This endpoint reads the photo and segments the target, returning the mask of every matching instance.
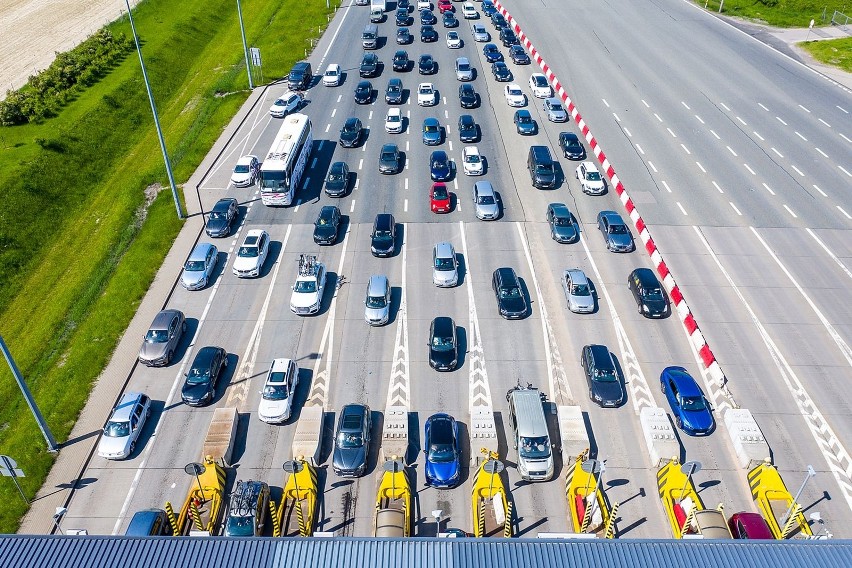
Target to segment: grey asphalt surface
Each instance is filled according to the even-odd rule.
[[[522,137],[513,130],[512,112],[463,19],[458,30],[466,45],[460,50],[448,50],[440,23],[438,43],[403,46],[412,58],[430,52],[439,62],[439,73],[429,77],[391,71],[395,29],[392,10],[379,32],[389,40],[377,51],[386,68],[373,82],[379,101],[359,107],[352,99],[361,49],[350,49],[368,20],[366,8],[344,5],[310,58],[317,76],[333,61],[348,73],[341,87],[311,86],[303,109],[314,125],[314,154],[296,208],[274,209],[261,205],[255,187],[239,190],[228,185],[231,168],[241,154],[264,156],[280,124],[265,111],[283,87],[271,87],[251,112],[200,188],[205,210],[226,194],[241,201],[241,226],[236,236],[217,240],[221,264],[211,288],[196,293],[177,288],[168,305],[185,311],[191,325],[178,361],[163,369],[135,368],[128,385],[161,401],[134,457],[121,463],[92,458],[72,499],[63,526],[101,534],[121,534],[136,509],[182,503],[190,482],[182,466],[198,459],[213,407],[235,405],[243,412],[230,480],[252,478],[268,481],[278,501],[297,419],[311,382],[324,381],[330,414],[350,402],[368,403],[374,412],[373,448],[369,474],[357,481],[337,479],[326,460],[320,467],[324,496],[317,529],[358,537],[371,534],[377,475],[378,444],[392,366],[400,360],[407,363],[413,452],[420,449],[423,424],[432,412],[448,412],[467,425],[472,345],[467,340],[476,319],[486,369],[521,536],[569,530],[561,459],[552,482],[532,484],[519,481],[506,440],[506,391],[518,382],[530,382],[550,394],[551,377],[564,374],[571,400],[555,402],[580,404],[589,422],[593,455],[607,460],[606,489],[610,502],[619,502],[619,535],[631,538],[668,536],[667,522],[656,492],[655,470],[646,455],[637,410],[646,404],[668,407],[659,390],[659,371],[670,364],[686,366],[701,383],[701,370],[677,316],[654,322],[640,317],[625,284],[630,269],[652,265],[643,250],[621,256],[607,252],[594,223],[600,209],[622,210],[613,191],[602,197],[583,196],[572,173],[576,164],[559,158],[563,179],[555,191],[534,190],[525,169],[527,146],[548,144],[556,157],[558,131],[576,131],[574,124],[548,124],[525,83],[537,67],[509,65],[540,128],[534,137]],[[849,403],[836,393],[850,377],[850,364],[827,328],[756,237],[764,238],[829,322],[842,343],[850,341],[849,222],[835,206],[852,213],[843,166],[849,171],[848,120],[838,106],[852,111],[850,97],[831,86],[812,89],[813,75],[680,1],[644,9],[620,1],[605,7],[586,5],[563,12],[544,5],[507,5],[564,83],[639,207],[728,377],[738,403],[754,412],[792,491],[810,463],[820,472],[800,501],[821,511],[835,535],[843,536],[851,512],[821,447],[806,427],[795,375],[842,442],[849,440]],[[488,162],[485,176],[499,192],[503,216],[493,223],[476,220],[469,195],[474,182],[459,171],[448,185],[455,196],[452,213],[439,217],[428,210],[428,150],[419,139],[422,119],[435,115],[448,130],[441,148],[461,160],[456,121],[461,113],[473,114],[483,133],[477,145]],[[723,502],[727,511],[754,510],[745,476],[721,423],[712,437],[693,439],[681,435],[682,458],[700,460],[705,467],[694,479],[707,506]],[[433,508],[443,510],[443,526],[472,530],[469,470],[459,488],[441,491],[424,487],[422,454],[413,454],[412,477],[416,491],[416,535],[434,534]],[[579,364],[580,348],[587,343],[607,344],[626,373],[629,400],[622,408],[601,410],[589,402]],[[194,410],[181,404],[177,388],[197,346],[220,345],[230,353],[228,371],[213,406]],[[257,419],[258,392],[271,359],[293,357],[301,368],[295,418],[283,426],[268,426]],[[316,252],[331,272],[320,315],[301,319],[287,308],[299,252]],[[421,80],[435,83],[443,100],[437,107],[422,108],[406,99],[401,108],[409,119],[404,134],[384,133],[384,86],[396,75],[412,93]],[[430,319],[440,314],[454,317],[465,349],[458,371],[439,374],[428,367],[425,344]],[[524,321],[505,321],[497,315],[489,278],[498,266],[513,266],[522,279],[533,309]],[[240,281],[230,273],[231,252],[249,228],[266,228],[274,243],[262,278]],[[363,291],[370,274],[386,273],[395,289],[392,322],[382,328],[369,328],[363,320]],[[598,311],[582,316],[568,312],[559,282],[563,268],[582,267],[596,286]],[[463,280],[457,289],[435,289],[430,282],[431,246],[449,239],[463,258]],[[584,242],[563,246],[552,241],[543,216],[548,202],[566,202],[582,225]],[[376,212],[391,211],[402,228],[395,257],[377,260],[369,253],[369,231]],[[337,204],[346,217],[346,242],[322,248],[311,241],[312,222],[324,204]],[[473,60],[481,106],[469,112],[460,110],[452,63],[461,54]],[[320,191],[328,164],[341,158],[356,172],[358,187],[343,199],[330,199]],[[399,144],[409,163],[401,173],[382,177],[377,170],[378,149],[388,140]],[[365,144],[352,150],[337,147],[337,133],[347,116],[358,116],[370,130]],[[699,237],[700,231],[754,312],[753,319]],[[774,347],[768,351],[754,321],[763,325]],[[835,254],[837,262],[806,232],[810,229]],[[462,427],[465,452],[478,452]],[[181,262],[170,258],[172,279],[179,275]],[[814,183],[828,195],[811,194]],[[718,406],[718,392],[707,392]]]

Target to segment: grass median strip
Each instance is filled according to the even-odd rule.
[[[732,16],[780,27],[796,27],[807,28],[812,18],[816,25],[828,25],[834,11],[842,11],[850,5],[843,0],[700,0],[695,3],[714,12],[719,12],[721,3],[721,13],[728,16]]]
[[[0,209],[0,329],[58,441],[66,440],[89,394],[180,229],[168,188],[157,195],[156,188],[167,182],[136,55],[132,54],[95,84],[79,93],[53,118],[21,126],[0,128],[0,187],[4,188]],[[232,0],[145,0],[133,12],[178,184],[188,179],[248,95],[238,21]],[[315,37],[327,23],[325,4],[263,0],[246,0],[242,6],[248,42],[262,50],[265,78],[279,78],[302,56],[309,37]],[[1,367],[0,378],[0,453],[13,457],[28,476],[20,480],[25,493],[32,498],[45,479],[53,460],[7,368]],[[14,532],[26,508],[12,483],[0,483],[0,532]],[[130,33],[126,19],[107,26],[113,31]],[[103,377],[102,380],[123,381],[123,377]]]
[[[852,37],[831,40],[811,41],[799,43],[799,45],[818,61],[827,65],[834,66],[848,73],[852,73]]]

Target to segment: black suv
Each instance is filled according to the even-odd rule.
[[[394,71],[407,71],[409,64],[409,57],[406,50],[399,50],[394,53],[392,63]]]
[[[356,86],[354,94],[354,99],[357,104],[369,104],[372,100],[373,89],[370,81],[365,80],[359,82]]]
[[[310,63],[302,61],[295,64],[288,76],[288,86],[290,90],[305,90],[309,88],[313,79],[312,70]]]
[[[526,315],[528,310],[527,303],[515,271],[509,267],[495,269],[492,279],[492,287],[494,291],[498,307],[499,314],[506,319],[521,319]]]
[[[341,477],[359,477],[365,473],[371,435],[371,412],[369,406],[358,404],[347,404],[341,411],[335,436],[332,463],[334,472]]]
[[[592,401],[603,407],[618,407],[623,403],[625,396],[624,389],[618,375],[612,358],[608,348],[602,345],[586,345],[582,351],[581,362],[589,388],[589,396]]]
[[[359,68],[359,75],[362,77],[374,77],[378,75],[379,62],[377,54],[371,53],[365,53]]]
[[[420,35],[422,43],[436,42],[438,39],[438,34],[432,25],[421,25],[421,31]]]
[[[584,158],[586,154],[584,148],[577,135],[571,132],[559,132],[559,145],[563,152],[564,157],[573,160],[580,160]]]
[[[647,318],[661,318],[666,316],[668,312],[668,302],[666,293],[661,284],[652,270],[647,268],[637,268],[628,275],[628,286],[631,291],[636,302],[639,313]]]
[[[396,11],[396,26],[407,26],[409,23],[409,19],[410,19],[408,11],[406,8],[401,8]]]
[[[519,44],[518,38],[512,30],[507,27],[501,29],[499,36],[499,38],[505,47],[508,47],[514,45]]]
[[[530,59],[523,47],[517,44],[509,46],[509,55],[512,60],[515,64],[522,65],[526,65],[531,63]]]
[[[429,347],[429,363],[432,368],[438,371],[451,371],[455,369],[458,361],[457,332],[455,322],[449,317],[436,317],[432,322],[430,328],[428,347]]]
[[[473,86],[469,83],[465,83],[459,86],[459,98],[461,107],[465,109],[476,108],[478,101],[478,96]]]
[[[459,117],[458,124],[458,130],[461,143],[462,142],[476,142],[478,139],[478,129],[476,123],[471,115],[464,114]]]
[[[432,56],[428,54],[424,54],[420,56],[418,63],[418,69],[420,74],[434,74],[436,71],[436,64]]]
[[[395,231],[396,227],[395,220],[392,214],[387,213],[377,214],[371,234],[371,251],[374,256],[381,257],[389,257],[393,255],[395,250]]]

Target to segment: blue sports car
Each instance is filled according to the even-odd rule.
[[[682,367],[666,367],[661,374],[661,388],[667,399],[675,416],[677,426],[687,434],[693,436],[702,436],[711,434],[715,428],[715,423],[710,406],[701,389],[691,375]]]
[[[448,414],[440,413],[428,418],[425,425],[425,439],[424,452],[426,456],[425,475],[427,484],[437,488],[451,488],[457,486],[460,480],[460,466],[461,450],[459,444],[458,427],[454,418]]]

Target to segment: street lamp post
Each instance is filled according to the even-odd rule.
[[[240,0],[236,0],[238,16],[240,27],[247,71],[248,76],[249,88],[253,90],[253,83],[248,49],[241,10]]]
[[[55,513],[52,518],[55,526],[58,531],[60,535],[64,534],[62,530],[60,525],[62,517],[64,516],[68,509],[64,507],[56,507]]]
[[[184,219],[186,215],[183,210],[179,199],[170,161],[167,151],[164,138],[159,121],[155,102],[151,90],[138,38],[136,32],[131,10],[129,0],[125,0],[129,19],[142,71],[142,73],[154,120],[159,142],[163,156],[166,170],[177,213],[179,219]]]
[[[780,525],[783,527],[793,510],[795,506],[798,501],[800,496],[809,480],[816,475],[814,468],[810,465],[808,465],[807,468],[806,476],[802,483],[793,500],[793,501],[788,509],[780,520]]]

